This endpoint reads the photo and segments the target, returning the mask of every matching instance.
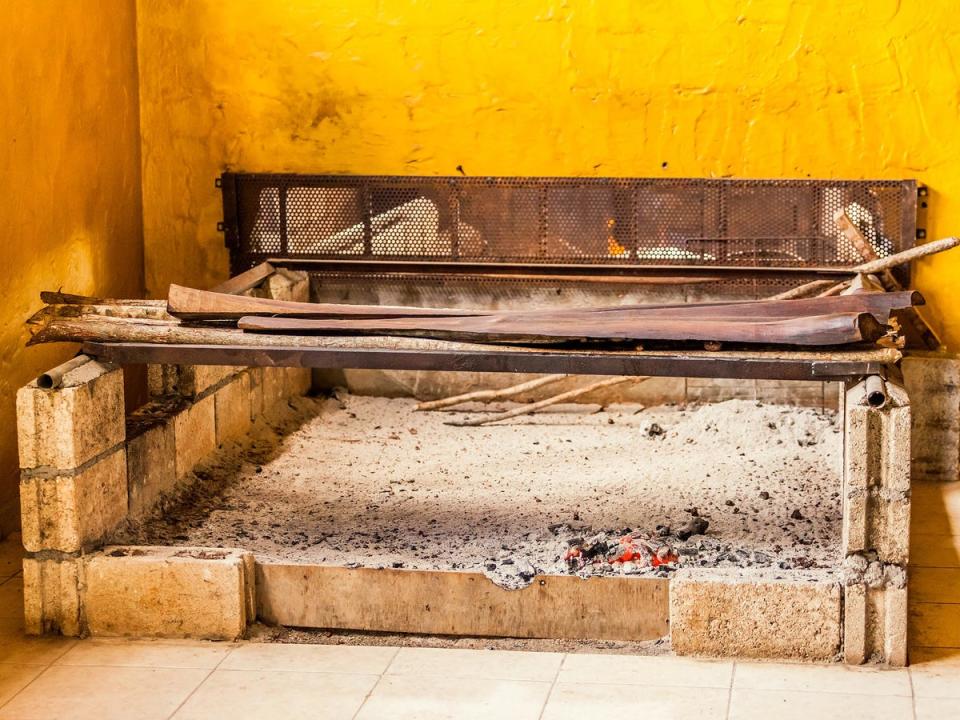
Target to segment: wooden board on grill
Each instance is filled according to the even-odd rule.
[[[917,292],[866,293],[810,299],[772,300],[694,304],[639,305],[504,311],[481,309],[433,308],[297,302],[239,296],[170,285],[167,312],[182,319],[205,320],[228,320],[248,316],[267,316],[311,318],[459,317],[478,316],[505,316],[538,318],[546,314],[554,318],[580,319],[589,314],[602,313],[607,316],[637,317],[641,316],[734,319],[786,318],[839,313],[871,313],[881,322],[886,322],[891,310],[924,304],[923,297]]]
[[[246,331],[289,334],[369,334],[406,335],[450,339],[469,339],[490,342],[543,343],[573,341],[585,339],[598,341],[653,340],[749,343],[756,344],[828,346],[878,340],[885,332],[885,327],[869,313],[841,313],[780,319],[720,319],[696,317],[622,317],[614,313],[596,313],[573,319],[563,313],[545,311],[533,316],[492,315],[475,317],[449,317],[358,319],[312,319],[269,317],[242,317],[237,325]]]

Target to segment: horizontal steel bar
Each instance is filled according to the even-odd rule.
[[[267,261],[274,267],[321,272],[356,273],[448,274],[453,275],[548,275],[655,277],[685,275],[704,277],[715,275],[719,278],[732,274],[745,278],[782,274],[793,275],[832,275],[849,276],[853,272],[847,268],[822,266],[814,267],[786,267],[683,265],[654,265],[599,263],[594,264],[498,262],[486,262],[378,259],[351,260],[305,257],[266,257]]]
[[[562,373],[592,375],[605,375],[796,380],[840,380],[854,376],[882,373],[885,365],[875,361],[826,360],[770,357],[766,358],[707,357],[686,355],[680,352],[662,354],[583,351],[515,350],[499,347],[486,351],[457,351],[280,347],[256,347],[236,345],[196,345],[86,342],[82,348],[85,353],[117,364],[172,364],[371,369],[536,373]]]

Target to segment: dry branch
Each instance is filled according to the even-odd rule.
[[[627,376],[611,378],[595,382],[566,392],[495,415],[464,421],[449,421],[444,424],[453,426],[468,427],[485,425],[516,417],[533,413],[543,408],[570,400],[595,390],[627,382],[641,382],[650,378],[643,376],[633,377]]]
[[[570,376],[566,374],[553,374],[497,390],[480,390],[436,400],[419,403],[414,409],[418,411],[434,410],[453,406],[472,401],[493,401],[517,395],[530,390],[560,381]]]

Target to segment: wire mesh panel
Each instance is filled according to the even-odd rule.
[[[340,261],[368,261],[354,274],[372,277],[396,272],[399,263],[408,275],[428,275],[428,265],[441,263],[448,274],[468,273],[484,278],[483,266],[510,263],[541,266],[589,266],[594,274],[615,273],[627,268],[683,267],[716,270],[825,271],[857,264],[862,258],[838,230],[834,217],[842,208],[882,257],[912,246],[916,232],[917,187],[914,181],[756,180],[593,178],[488,178],[227,174],[222,177],[225,231],[235,273],[270,258],[330,261],[330,272],[350,273]],[[732,272],[731,282],[742,282]]]

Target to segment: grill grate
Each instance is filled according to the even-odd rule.
[[[446,275],[457,275],[456,264],[504,263],[633,266],[766,269],[775,272],[825,271],[858,263],[861,257],[836,229],[832,215],[842,207],[882,256],[911,247],[916,233],[917,191],[915,181],[749,180],[594,178],[511,178],[340,176],[272,174],[225,174],[221,179],[224,203],[224,227],[235,273],[271,257],[291,260],[368,261],[384,264],[373,272],[367,263],[354,276],[374,279],[394,270],[389,263],[443,262]],[[403,275],[405,282],[426,282],[429,274],[406,270]],[[743,280],[732,273],[726,282],[756,285],[756,279]],[[329,269],[340,277],[352,274],[341,265]],[[478,282],[491,279],[481,272]]]

